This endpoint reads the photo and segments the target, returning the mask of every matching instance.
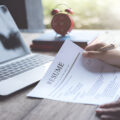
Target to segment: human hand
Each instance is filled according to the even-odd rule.
[[[114,49],[103,52],[99,51],[96,51],[102,47],[106,46],[107,44],[101,42],[101,43],[94,41],[96,42],[94,42],[86,47],[84,53],[83,51],[83,56],[86,57],[91,58],[95,58],[103,61],[109,64],[114,65],[120,67],[120,50],[118,49]]]
[[[120,99],[116,101],[111,103],[106,104],[99,106],[99,107],[98,109],[97,107],[96,114],[100,116],[101,120],[120,120]]]

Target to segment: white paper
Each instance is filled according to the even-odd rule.
[[[97,104],[99,105],[105,103],[111,102],[119,98],[120,94],[120,71],[119,69],[105,63],[97,60],[95,59],[90,59],[82,57],[82,55],[83,49],[82,49],[75,44],[68,40],[63,44],[63,45],[52,64],[44,77],[40,82],[28,95],[29,97],[44,98],[55,100],[58,100],[67,102],[71,102],[89,104]]]

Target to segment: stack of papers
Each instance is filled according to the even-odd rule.
[[[28,95],[29,97],[44,98],[61,101],[78,103],[91,104],[95,104],[99,105],[105,103],[111,102],[119,98],[120,94],[120,69],[117,68],[95,59],[91,59],[85,58],[82,55],[82,54],[84,50],[72,42],[68,40],[66,40],[66,41],[63,45],[49,69],[44,77],[40,82]]]

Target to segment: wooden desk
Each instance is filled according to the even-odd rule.
[[[71,103],[68,103],[56,101],[44,99],[37,99],[27,98],[26,95],[32,90],[35,85],[33,85],[31,86],[26,88],[9,96],[5,97],[0,97],[0,120],[98,120],[100,119],[96,117],[95,112],[97,106],[87,105]],[[23,34],[23,36],[25,40],[28,45],[30,44],[32,39],[40,35],[38,34]],[[45,53],[43,54],[55,55],[55,53]]]

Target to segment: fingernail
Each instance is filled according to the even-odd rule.
[[[84,51],[83,54],[84,57],[87,57],[88,53],[89,52]]]
[[[96,111],[97,112],[101,112],[103,110],[101,108],[97,108]]]

